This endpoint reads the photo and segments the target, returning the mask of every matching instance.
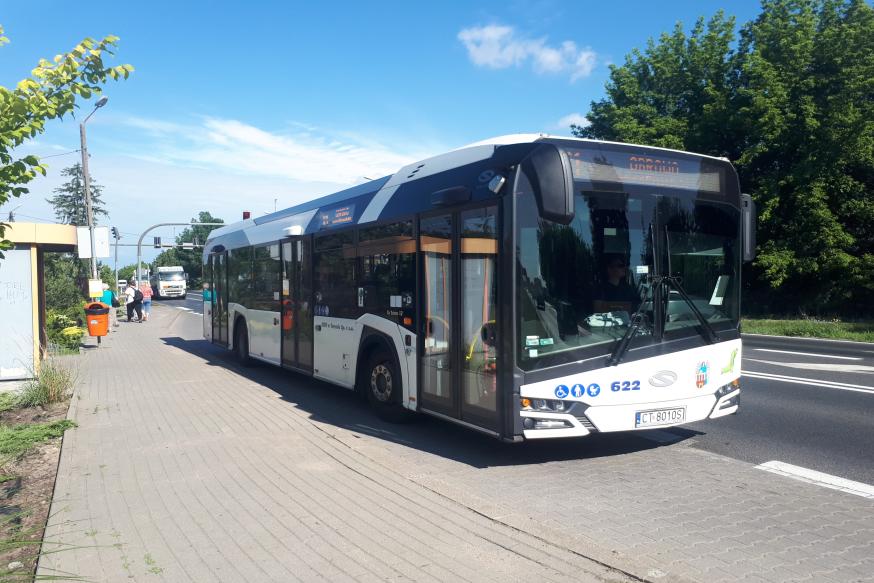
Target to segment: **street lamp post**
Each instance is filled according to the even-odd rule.
[[[96,111],[108,103],[108,97],[103,95],[95,104],[94,110],[80,123],[80,132],[82,163],[86,212],[86,219],[88,224],[91,253],[90,261],[91,265],[91,279],[98,279],[97,271],[95,243],[94,236],[94,226],[90,188],[90,176],[88,168],[88,159],[85,124]]]

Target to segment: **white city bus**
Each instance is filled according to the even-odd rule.
[[[735,413],[739,407],[741,347],[739,324],[741,263],[752,258],[754,243],[752,202],[740,193],[737,175],[727,160],[664,149],[535,134],[494,138],[407,166],[392,175],[288,209],[214,230],[204,248],[204,278],[211,291],[204,312],[204,337],[235,352],[240,361],[260,360],[363,393],[381,416],[392,419],[420,411],[512,441],[671,426]]]

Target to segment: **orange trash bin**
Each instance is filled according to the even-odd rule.
[[[84,309],[86,315],[87,327],[89,335],[99,337],[107,335],[109,322],[109,311],[111,307],[101,302],[93,302],[86,305]]]

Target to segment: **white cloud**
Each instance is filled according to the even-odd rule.
[[[161,222],[187,221],[204,209],[232,223],[240,219],[244,209],[256,216],[298,204],[373,178],[391,174],[406,164],[450,148],[425,141],[389,147],[372,135],[366,136],[291,123],[284,132],[269,131],[232,119],[201,118],[181,123],[135,117],[120,116],[103,120],[103,129],[89,133],[90,172],[103,189],[103,197],[109,216],[100,222],[117,226],[124,235],[123,243],[133,243],[146,226]],[[53,189],[65,181],[60,170],[79,161],[76,153],[49,159],[48,177],[39,177],[28,185],[32,192],[1,207],[2,218],[17,205],[19,221],[52,220],[55,212],[46,201]],[[52,140],[78,145],[78,128],[72,125],[53,129]],[[20,152],[42,155],[55,154],[56,144],[30,144]],[[134,247],[119,247],[119,265],[132,263],[136,252]],[[166,227],[149,234],[173,238],[173,228]],[[144,259],[151,260],[158,251],[144,247]]]
[[[126,118],[124,124],[142,130],[155,140],[145,155],[142,149],[129,154],[134,157],[181,166],[204,168],[219,168],[229,173],[282,177],[292,180],[312,182],[326,181],[350,185],[360,182],[362,176],[380,176],[393,173],[402,166],[430,154],[430,152],[398,151],[366,139],[357,139],[346,134],[338,138],[325,131],[318,134],[311,129],[289,133],[270,132],[236,120],[207,118],[197,124],[185,125],[151,121],[140,118]]]
[[[575,112],[564,116],[557,122],[555,127],[558,128],[568,130],[572,124],[573,125],[584,127],[590,126],[590,121],[583,115],[577,112]]]
[[[520,66],[529,60],[534,71],[540,74],[549,73],[553,74],[569,73],[572,82],[591,74],[597,60],[597,54],[589,49],[581,49],[572,41],[565,41],[557,46],[548,46],[545,39],[528,39],[518,35],[513,26],[487,25],[488,26],[467,28],[460,31],[458,37],[468,51],[469,58],[475,65],[495,69],[502,69],[514,66]]]

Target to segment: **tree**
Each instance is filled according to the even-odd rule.
[[[109,67],[104,64],[104,56],[113,54],[119,38],[111,35],[99,41],[87,37],[69,52],[55,56],[52,61],[41,59],[28,77],[19,82],[13,90],[0,85],[0,206],[10,199],[28,193],[26,185],[39,174],[46,175],[46,166],[34,155],[18,157],[12,153],[15,149],[44,131],[46,122],[73,113],[78,98],[87,99],[101,93],[101,86],[111,79],[128,78],[134,67],[128,64]],[[4,239],[5,225],[0,222],[0,252],[12,244]],[[0,25],[0,45],[6,44],[8,39]]]
[[[859,316],[859,305],[874,309],[874,9],[862,0],[763,0],[761,15],[741,28],[739,45],[733,50],[734,23],[719,12],[705,24],[700,18],[688,38],[679,23],[671,35],[662,35],[657,43],[650,41],[645,51],[632,51],[622,66],[612,66],[605,99],[592,103],[589,127],[572,129],[581,136],[671,147],[730,158],[738,170],[743,191],[753,194],[759,208],[759,254],[746,279],[748,290],[762,310],[821,313],[842,311]]]
[[[180,265],[188,275],[192,286],[198,285],[202,272],[202,249],[198,247],[191,249],[183,249],[178,247],[165,250],[157,256],[153,263],[153,268],[160,266],[175,266]],[[219,226],[193,225],[184,229],[176,238],[176,244],[191,243],[202,247],[212,230]],[[224,223],[223,219],[214,217],[207,211],[201,211],[197,218],[192,218],[191,222],[210,223]]]
[[[69,181],[54,190],[55,196],[46,200],[54,207],[56,218],[62,223],[82,226],[88,224],[85,200],[84,181],[81,164],[77,163],[72,166],[64,169],[60,174],[71,177]],[[102,187],[94,181],[92,176],[90,185],[93,220],[97,225],[99,215],[107,215],[107,211],[103,207],[103,201],[101,197]]]

